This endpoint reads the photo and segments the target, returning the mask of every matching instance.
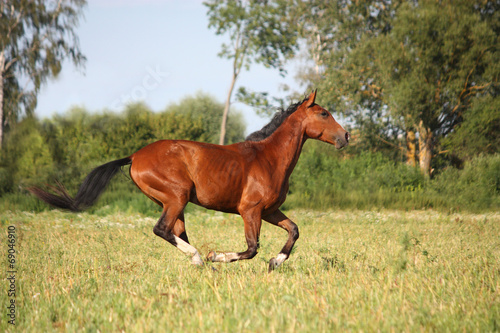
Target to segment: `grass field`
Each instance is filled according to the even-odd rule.
[[[65,213],[54,211],[36,214],[1,212],[3,272],[8,272],[8,225],[16,228],[15,256],[16,326],[8,324],[9,282],[4,278],[0,295],[1,313],[0,331],[10,332],[91,331],[162,332],[329,332],[333,331],[490,332],[500,331],[500,213],[470,214],[448,214],[431,211],[352,211],[312,212],[303,210],[286,212],[300,227],[300,238],[290,259],[276,271],[267,274],[267,261],[277,254],[286,241],[286,232],[268,224],[263,224],[260,252],[254,259],[230,264],[208,264],[201,268],[193,267],[183,254],[151,232],[156,219],[140,215],[116,214],[105,216]],[[189,239],[204,256],[212,249],[229,251],[246,249],[242,223],[239,217],[204,211],[194,211],[186,216]]]

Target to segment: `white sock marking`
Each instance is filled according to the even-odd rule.
[[[175,240],[177,245],[176,246],[179,250],[186,254],[191,256],[192,263],[195,265],[203,265],[203,262],[196,248],[191,245],[180,238],[174,235]]]
[[[213,260],[211,261],[218,262],[225,262],[227,263],[237,259],[239,257],[237,253],[229,252],[231,253],[215,253],[215,256]]]
[[[280,253],[279,253],[276,258],[277,264],[277,266],[281,265],[288,257],[286,254]]]

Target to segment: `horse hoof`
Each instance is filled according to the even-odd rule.
[[[269,261],[268,273],[272,272],[274,269],[278,267],[278,260],[277,262],[276,258],[271,258],[270,263]]]
[[[215,261],[216,257],[216,255],[217,255],[215,251],[210,251],[207,256],[206,259],[208,261],[213,261],[211,262]]]
[[[199,267],[203,267],[204,266],[204,262],[203,261],[199,255],[196,255],[195,257],[194,255],[191,261],[191,263],[195,266]]]

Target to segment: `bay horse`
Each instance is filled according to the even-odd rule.
[[[109,162],[94,169],[84,180],[73,199],[61,185],[51,188],[54,194],[35,187],[29,190],[44,201],[58,208],[74,211],[80,211],[93,205],[113,176],[125,165],[130,165],[130,178],[144,194],[163,208],[162,215],[154,227],[153,232],[189,256],[194,265],[204,265],[199,253],[189,242],[185,227],[184,210],[188,202],[210,209],[240,215],[243,219],[245,236],[248,247],[246,251],[225,253],[209,252],[207,260],[214,262],[229,262],[252,258],[257,254],[262,219],[287,231],[288,239],[279,254],[270,260],[268,270],[272,271],[283,263],[289,256],[299,234],[297,225],[284,215],[278,208],[284,203],[289,187],[289,178],[299,158],[303,145],[308,138],[315,139],[334,145],[339,149],[348,145],[349,135],[327,110],[315,103],[316,91],[300,102],[292,105],[285,111],[278,112],[268,125],[248,136],[246,141],[225,146],[182,140],[161,140],[150,144],[125,158]]]

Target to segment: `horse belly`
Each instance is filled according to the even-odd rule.
[[[229,159],[215,159],[210,159],[211,163],[207,163],[204,168],[199,168],[193,176],[194,184],[194,192],[192,196],[192,202],[207,208],[227,212],[237,212],[237,208],[241,197],[242,190],[243,174],[241,169],[241,165],[237,162]]]
[[[238,205],[241,195],[241,191],[235,183],[231,183],[220,177],[207,176],[207,177],[196,182],[195,183],[191,197],[191,202],[206,208],[214,210],[232,213],[236,213]]]

